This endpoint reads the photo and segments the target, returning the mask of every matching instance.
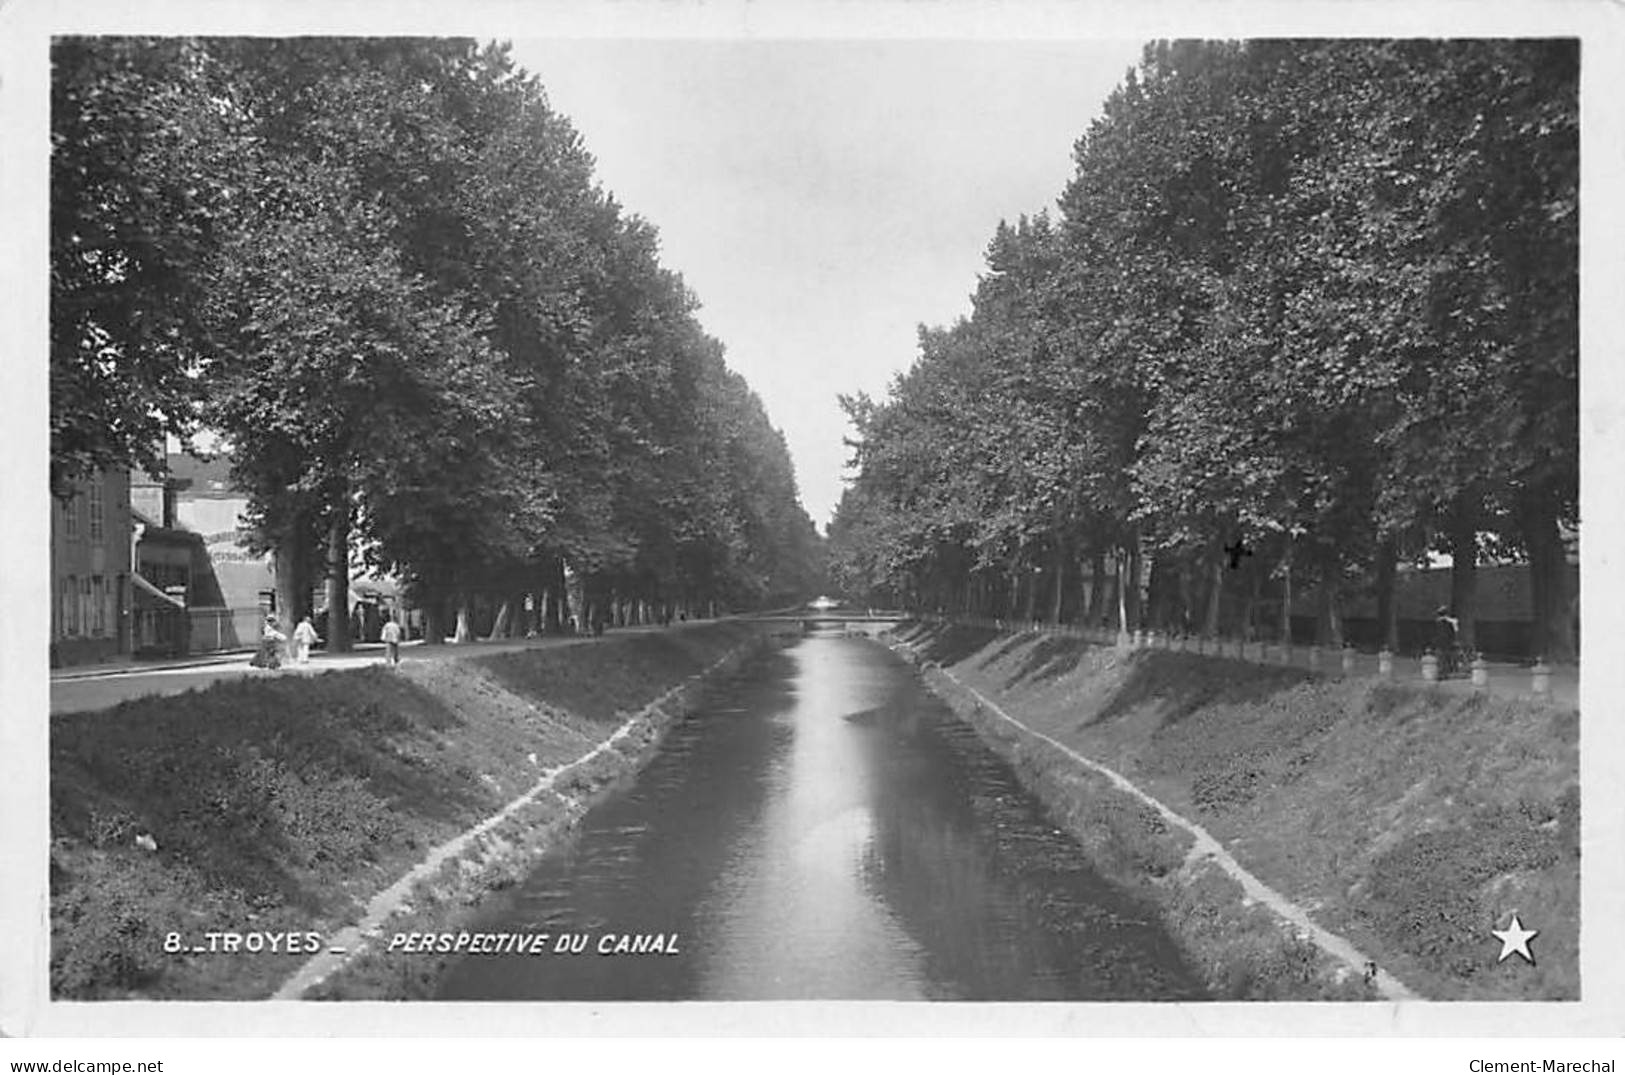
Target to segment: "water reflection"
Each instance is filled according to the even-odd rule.
[[[1074,842],[1054,829],[1005,767],[886,650],[862,640],[814,636],[756,662],[716,695],[715,703],[680,723],[635,786],[588,814],[578,839],[487,915],[483,928],[559,931],[677,932],[680,956],[472,957],[453,967],[441,986],[445,998],[610,999],[1160,999],[1198,995],[1177,952],[1144,911],[1092,875]]]
[[[863,877],[876,826],[873,816],[878,767],[871,740],[839,717],[862,704],[873,686],[855,669],[851,651],[861,643],[812,637],[790,651],[795,666],[790,676],[797,703],[788,715],[794,731],[781,763],[771,767],[765,807],[705,911],[705,932],[719,941],[709,952],[703,977],[705,996],[720,998],[869,998],[918,999],[923,996],[918,951],[884,902],[874,898]]]

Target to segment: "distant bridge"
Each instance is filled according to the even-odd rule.
[[[912,618],[912,613],[894,610],[845,608],[841,607],[819,608],[806,607],[799,609],[788,609],[756,614],[747,618],[759,620],[778,622],[797,622],[807,629],[814,629],[821,626],[837,626],[849,624],[896,624]]]

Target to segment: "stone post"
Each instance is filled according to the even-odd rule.
[[[1438,681],[1438,657],[1428,650],[1421,658],[1421,673],[1424,681],[1432,683]]]
[[[1393,654],[1385,647],[1378,652],[1378,671],[1380,679],[1391,680],[1393,675]]]
[[[1342,651],[1341,666],[1341,671],[1344,676],[1349,676],[1353,674],[1355,665],[1355,649],[1350,645],[1345,644]]]
[[[1471,682],[1475,689],[1483,690],[1488,688],[1488,665],[1482,656],[1476,656],[1471,665]]]
[[[1537,663],[1532,667],[1531,689],[1534,694],[1540,697],[1548,697],[1550,693],[1550,685],[1551,669],[1545,662],[1543,658],[1537,658]]]

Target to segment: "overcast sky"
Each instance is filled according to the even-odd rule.
[[[553,108],[570,117],[597,161],[598,179],[626,208],[658,226],[664,265],[681,273],[702,302],[699,319],[726,346],[729,364],[749,380],[790,443],[804,506],[822,528],[840,497],[846,427],[836,394],[864,390],[876,395],[915,358],[917,324],[944,325],[967,313],[988,242],[999,220],[1052,207],[1072,172],[1072,147],[1139,54],[1140,42],[565,40],[515,40],[515,59],[542,80]]]

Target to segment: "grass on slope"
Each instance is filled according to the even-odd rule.
[[[308,952],[192,952],[211,943],[209,934],[331,931],[436,845],[488,815],[532,785],[542,770],[582,755],[634,710],[738,644],[750,627],[716,625],[546,649],[307,676],[275,675],[225,682],[181,695],[133,700],[107,711],[51,718],[51,992],[58,998],[188,997],[225,999],[262,996],[307,958]]]
[[[983,633],[941,628],[915,637],[924,657],[953,665],[955,674],[1037,729],[1120,772],[1218,837],[1245,866],[1426,996],[1441,999],[1572,999],[1578,997],[1579,788],[1577,712],[1517,698],[1447,694],[1421,686],[1311,678],[1306,672],[1158,650],[1125,655],[1075,639],[1028,635],[990,639]],[[1489,931],[1504,928],[1515,911],[1538,935],[1533,966],[1516,956],[1499,963],[1500,943]]]

